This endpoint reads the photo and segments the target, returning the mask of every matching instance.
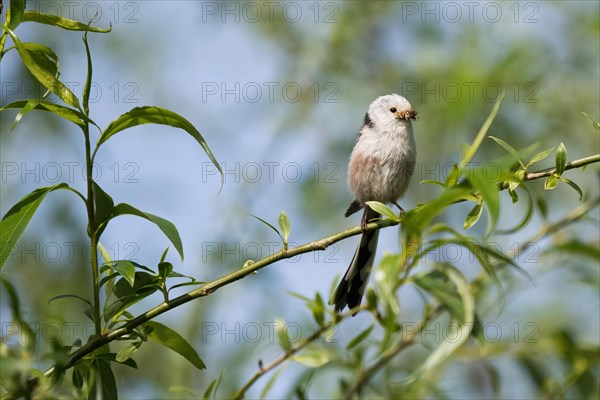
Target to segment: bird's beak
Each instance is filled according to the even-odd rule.
[[[416,120],[418,115],[417,111],[416,111],[412,109],[407,109],[409,110],[405,110],[396,112],[396,118],[399,120]]]

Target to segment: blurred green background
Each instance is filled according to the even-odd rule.
[[[435,186],[418,183],[425,178],[443,180],[460,153],[462,143],[471,142],[502,89],[507,95],[489,133],[519,148],[538,142],[540,150],[565,143],[570,161],[600,152],[600,139],[581,112],[600,119],[600,4],[596,1],[469,2],[385,1],[215,2],[211,1],[29,2],[27,8],[84,21],[95,16],[95,26],[114,28],[111,33],[89,35],[95,72],[91,109],[101,127],[136,105],[157,105],[175,110],[193,122],[206,138],[226,174],[222,193],[218,176],[198,145],[181,132],[158,126],[142,126],[106,145],[97,157],[97,181],[112,197],[173,221],[180,230],[186,254],[185,263],[171,257],[178,270],[206,282],[281,248],[273,232],[246,214],[251,213],[274,223],[283,208],[293,224],[290,241],[301,244],[358,224],[358,217],[346,221],[342,214],[352,198],[345,184],[347,161],[368,104],[377,96],[394,92],[404,95],[420,113],[415,129],[418,151],[417,173],[402,203],[408,209],[437,195]],[[194,345],[209,368],[203,372],[192,369],[184,359],[150,343],[135,354],[140,371],[117,370],[122,398],[185,397],[168,389],[178,385],[200,391],[225,368],[222,393],[229,393],[254,374],[259,358],[266,362],[279,355],[277,341],[269,335],[274,319],[284,318],[306,338],[314,329],[309,312],[287,290],[311,297],[319,290],[326,299],[333,281],[347,268],[358,239],[353,238],[323,252],[280,263],[158,319],[177,328]],[[533,283],[519,276],[508,276],[505,308],[491,302],[484,321],[500,332],[486,358],[466,349],[429,381],[450,398],[488,397],[517,398],[536,397],[542,384],[535,373],[560,377],[564,372],[559,343],[571,340],[578,351],[598,352],[600,335],[598,259],[543,255],[555,242],[548,240],[535,243],[517,262],[535,278]],[[42,346],[55,329],[66,344],[92,332],[79,303],[63,300],[47,303],[50,298],[67,292],[90,297],[84,211],[69,194],[53,193],[43,204],[2,272],[18,288],[28,320],[37,322]],[[10,133],[13,113],[0,113],[2,178],[1,215],[32,189],[64,181],[75,187],[84,188],[83,139],[78,131],[48,114],[32,112]],[[143,221],[125,218],[110,225],[101,241],[115,259],[129,257],[153,267],[168,244],[158,230]],[[53,48],[61,59],[62,79],[79,95],[85,78],[85,54],[80,34],[29,23],[21,25],[16,32],[23,41],[41,42]],[[0,68],[2,104],[43,94],[13,52],[5,57]],[[536,198],[546,199],[549,221],[555,221],[579,204],[578,195],[564,184],[554,191],[543,191],[543,181],[530,184]],[[588,221],[566,229],[558,240],[577,240],[599,246],[597,207]],[[312,380],[309,397],[331,397],[343,372],[332,367]],[[508,255],[546,223],[539,212],[520,235],[493,238]],[[598,166],[590,166],[586,172],[572,171],[567,176],[579,184],[589,199],[598,195]],[[304,369],[292,364],[278,380],[270,395],[287,398]],[[525,211],[521,203],[513,205],[505,193],[501,229],[515,226]],[[342,347],[370,322],[359,315],[333,336]],[[417,321],[422,304],[415,292],[401,292],[406,321]],[[398,230],[383,230],[378,255],[398,251]],[[503,149],[487,140],[474,161],[480,163],[503,155]],[[11,335],[10,314],[3,294],[1,312],[4,339],[19,343],[18,335]],[[470,206],[457,205],[445,220],[460,229]],[[464,253],[456,263],[474,276],[477,268]],[[157,295],[133,307],[140,313],[161,301]],[[597,364],[587,387],[598,389]],[[389,384],[397,377],[382,372],[378,378]],[[411,364],[418,351],[398,361]],[[257,398],[266,380],[249,393]],[[525,362],[518,363],[520,351],[528,355]],[[539,168],[553,166],[550,157]],[[532,331],[535,342],[524,341]],[[543,354],[557,354],[549,362]]]

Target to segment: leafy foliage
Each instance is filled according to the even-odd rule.
[[[598,348],[580,348],[571,332],[560,330],[546,338],[565,372],[559,379],[543,360],[542,350],[526,348],[531,342],[486,342],[483,324],[492,303],[501,309],[508,289],[516,283],[514,272],[531,279],[517,258],[528,248],[523,244],[510,255],[493,245],[492,238],[529,229],[536,232],[530,242],[552,236],[566,227],[588,217],[588,212],[600,203],[598,198],[588,199],[556,223],[547,222],[548,206],[542,197],[535,197],[530,181],[545,178],[544,190],[552,190],[565,183],[578,193],[580,201],[585,198],[582,187],[562,175],[579,166],[569,163],[565,143],[535,153],[536,144],[522,149],[499,137],[488,135],[500,115],[503,94],[493,106],[470,144],[463,146],[463,155],[453,160],[452,168],[446,179],[424,180],[437,190],[435,197],[398,216],[385,204],[370,202],[366,203],[384,217],[369,226],[373,230],[401,224],[401,252],[385,255],[376,272],[374,288],[366,290],[366,303],[346,314],[337,314],[327,307],[320,292],[311,297],[289,292],[303,302],[316,330],[307,339],[291,340],[285,319],[275,320],[275,339],[282,354],[267,365],[259,359],[257,372],[245,383],[233,382],[234,398],[243,398],[261,377],[276,370],[260,392],[264,399],[291,362],[301,365],[305,372],[293,383],[288,397],[306,398],[311,383],[332,369],[339,373],[339,386],[329,381],[324,385],[337,395],[419,398],[445,396],[438,381],[454,357],[476,362],[489,380],[497,398],[500,375],[492,360],[495,355],[510,355],[545,397],[565,397],[575,392],[581,397],[594,397],[597,384]],[[91,176],[94,159],[101,146],[118,133],[144,124],[157,124],[182,129],[197,142],[223,177],[221,168],[203,136],[191,122],[175,112],[156,106],[135,107],[101,129],[89,113],[92,62],[87,33],[108,33],[110,29],[25,9],[25,1],[11,1],[0,41],[0,57],[14,50],[28,71],[47,91],[39,98],[19,100],[4,106],[1,110],[20,109],[12,128],[33,109],[49,112],[80,128],[85,139],[87,194],[83,194],[64,183],[36,189],[11,207],[0,222],[0,268],[4,265],[47,193],[65,189],[82,199],[87,211],[89,240],[92,251],[90,266],[94,298],[90,300],[68,292],[49,300],[74,301],[85,306],[84,313],[94,325],[93,335],[64,344],[52,338],[52,354],[37,357],[35,334],[20,305],[18,289],[3,275],[0,279],[8,297],[11,316],[25,339],[21,347],[1,341],[0,350],[7,373],[3,373],[0,393],[9,397],[54,397],[66,385],[73,396],[93,398],[118,398],[120,381],[115,363],[137,369],[138,350],[150,340],[180,355],[198,370],[222,371],[199,392],[178,386],[171,390],[200,398],[219,398],[232,395],[219,389],[222,382],[237,379],[217,365],[206,365],[192,344],[169,326],[155,321],[156,317],[194,299],[205,296],[279,260],[322,249],[361,231],[357,228],[297,247],[290,247],[291,220],[282,210],[275,225],[253,215],[280,236],[283,250],[259,260],[249,260],[239,270],[206,283],[177,272],[167,258],[167,248],[154,269],[133,260],[112,260],[99,242],[108,224],[117,216],[129,215],[147,220],[158,227],[183,260],[183,244],[177,228],[169,221],[125,203],[117,203]],[[87,59],[86,83],[80,99],[61,79],[59,57],[49,46],[21,41],[15,32],[26,21],[83,33]],[[599,252],[594,244],[576,240],[556,243],[542,255],[548,259],[567,253],[598,262]],[[467,250],[479,268],[473,276],[448,257],[427,261],[449,247]],[[336,344],[332,337],[356,311],[368,322],[347,341]],[[399,293],[407,289],[419,292],[424,304],[417,320],[409,321]],[[514,227],[503,231],[497,227],[505,219],[513,219],[502,204],[505,189],[513,205],[525,204],[526,214]],[[487,162],[485,166],[470,168],[486,143],[486,135],[507,154]],[[335,26],[331,50],[338,53],[352,43],[352,35]],[[163,296],[158,305],[136,316],[132,306],[154,295]],[[554,164],[542,172],[534,169],[535,164],[547,160],[554,151]],[[392,4],[377,5],[369,15],[385,14]],[[544,224],[538,229],[529,225],[538,210]],[[177,297],[171,297],[172,289],[199,286]],[[89,128],[98,127],[100,134],[93,147]],[[43,373],[37,369],[42,360],[54,366]],[[584,112],[594,131],[600,130],[598,122]],[[493,164],[498,172],[492,179],[484,168]],[[460,222],[445,222],[447,215],[460,215]],[[440,326],[444,334],[431,338],[428,334]],[[348,5],[343,13],[356,13],[355,5]],[[47,100],[51,92],[64,104]],[[413,355],[405,356],[410,345],[418,349]],[[8,38],[14,46],[4,50]],[[597,156],[581,166],[599,161]],[[459,204],[467,202],[469,206],[462,211]],[[63,382],[67,370],[72,380]],[[99,252],[105,261],[99,266]],[[294,36],[298,32],[288,31],[285,35]]]

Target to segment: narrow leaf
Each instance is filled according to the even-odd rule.
[[[474,324],[474,301],[469,284],[461,272],[448,263],[437,267],[438,271],[446,275],[456,288],[456,292],[460,298],[460,302],[462,309],[462,320],[453,320],[453,326],[457,326],[452,337],[456,340],[449,340],[450,336],[446,339],[431,353],[423,364],[413,373],[409,377],[402,381],[403,384],[414,382],[419,376],[428,371],[432,370],[444,361],[462,345],[469,337]]]
[[[556,167],[556,173],[559,177],[564,172],[566,164],[567,157],[567,153],[566,148],[562,142],[559,146],[556,151],[556,157],[555,161]]]
[[[92,181],[93,194],[94,214],[94,221],[96,225],[99,229],[99,233],[101,233],[105,227],[107,222],[111,219],[113,213],[114,203],[112,198],[94,181]]]
[[[253,217],[263,223],[269,227],[275,232],[276,232],[279,237],[284,241],[284,237],[283,236],[278,229],[271,224],[265,220],[257,216],[252,214],[248,214],[248,215]]]
[[[471,210],[467,216],[463,226],[464,229],[468,229],[472,227],[479,219],[481,216],[483,208],[483,203],[481,202],[477,204],[476,204],[474,208]]]
[[[11,253],[18,240],[39,206],[47,194],[56,190],[70,188],[66,183],[61,183],[53,186],[38,188],[23,198],[8,211],[0,222],[0,269],[3,267],[6,260]]]
[[[461,171],[458,165],[454,164],[452,171],[450,173],[447,178],[444,186],[449,188],[455,186],[458,182],[459,179],[461,175]]]
[[[143,107],[137,107],[122,115],[108,126],[101,135],[94,151],[94,155],[102,144],[118,133],[129,128],[145,124],[160,124],[182,129],[192,136],[202,147],[221,175],[221,180],[223,185],[224,179],[223,171],[202,135],[200,133],[191,122],[178,114],[170,110],[153,106],[145,106]]]
[[[487,177],[485,168],[479,168],[474,171],[472,182],[473,186],[481,193],[486,206],[489,213],[490,219],[486,235],[491,233],[494,230],[498,220],[500,212],[500,197],[497,182]]]
[[[128,343],[116,354],[115,361],[121,363],[127,360],[132,356],[134,352],[138,350],[140,344],[136,343]]]
[[[160,230],[164,233],[174,246],[178,252],[182,260],[184,258],[182,242],[176,227],[170,221],[146,212],[141,211],[130,205],[125,203],[121,203],[114,206],[113,213],[113,218],[122,215],[134,215],[145,219],[153,223],[158,226]]]
[[[600,123],[597,122],[593,117],[588,114],[584,112],[581,113],[581,114],[588,119],[588,120],[594,129],[598,132],[600,132]]]
[[[0,111],[8,109],[22,109],[21,114],[20,112],[21,117],[27,113],[31,109],[48,111],[58,116],[66,119],[80,126],[84,125],[86,121],[94,123],[82,113],[80,111],[61,105],[55,104],[45,100],[35,100],[19,100],[0,108]],[[18,123],[18,121],[14,124]]]
[[[359,344],[363,342],[366,338],[368,338],[374,327],[374,325],[371,325],[356,336],[352,339],[350,341],[347,345],[345,349],[350,350],[355,347]]]
[[[445,187],[444,183],[434,180],[423,180],[419,183],[423,183],[434,184],[444,187]]]
[[[494,106],[492,110],[484,122],[471,146],[467,150],[460,165],[461,169],[468,163],[469,163],[477,151],[483,140],[488,130],[496,116],[499,110],[501,104],[504,97],[504,93],[502,93],[497,101]]]
[[[529,162],[528,165],[541,161],[546,158],[551,154],[554,149],[554,147],[549,148],[533,156]]]
[[[82,94],[82,99],[84,112],[89,116],[89,100],[90,92],[92,81],[93,68],[89,45],[87,38],[87,30],[83,37],[83,41],[85,46],[87,62],[87,73],[86,80]]]
[[[260,397],[261,400],[265,399],[267,395],[277,380],[279,376],[283,371],[285,367],[282,367],[277,370],[269,380],[262,391]]]
[[[574,182],[566,178],[562,177],[560,177],[560,180],[572,187],[579,195],[580,196],[579,199],[580,200],[582,199],[583,195],[582,189]]]
[[[45,14],[34,11],[26,11],[23,17],[23,22],[33,22],[55,26],[63,29],[75,31],[87,31],[101,33],[106,33],[111,31],[110,27],[105,29],[93,27],[86,24],[65,18],[50,14]]]
[[[23,21],[25,7],[26,7],[25,0],[11,0],[7,12],[6,16],[6,20],[9,29],[13,30]]]
[[[127,260],[118,260],[120,261],[115,261],[109,264],[111,269],[113,270],[123,277],[129,283],[132,288],[135,282],[135,267],[133,263]]]
[[[312,350],[314,351],[306,351],[302,354],[296,355],[292,357],[293,360],[310,368],[319,368],[327,363],[331,360],[329,356],[326,352],[322,351]]]
[[[493,140],[502,147],[509,153],[517,158],[519,158],[520,157],[518,153],[513,147],[503,140],[499,138],[492,136],[488,136],[489,138]]]
[[[116,382],[112,369],[109,362],[103,359],[96,359],[95,362],[97,366],[101,381],[102,399],[118,399],[118,394]]]
[[[278,339],[280,345],[285,352],[288,353],[292,350],[292,345],[289,337],[287,334],[287,330],[285,329],[286,325],[285,321],[281,319],[276,319],[275,322],[276,328],[276,332]]]
[[[392,210],[386,205],[380,202],[374,201],[370,201],[366,202],[367,207],[368,206],[373,210],[380,214],[381,214],[392,220],[397,220],[398,218]]]
[[[207,368],[193,347],[180,335],[169,327],[154,321],[148,321],[145,325],[153,329],[148,334],[149,338],[167,347],[181,355],[185,358],[197,368],[202,369]]]
[[[558,183],[558,179],[557,175],[553,174],[547,178],[544,184],[545,191],[546,190],[550,190],[554,189],[557,185]]]
[[[68,87],[67,87],[50,72],[37,62],[30,52],[13,33],[10,29],[5,30],[11,37],[24,64],[36,79],[45,87],[54,93],[66,103],[78,109],[80,108],[79,102],[78,98],[74,95]]]
[[[82,301],[86,303],[91,306],[92,305],[90,301],[78,295],[72,294],[65,294],[61,295],[55,296],[48,300],[48,304],[49,304],[53,301],[59,299],[70,298],[74,298]]]
[[[287,244],[288,242],[290,231],[290,222],[288,217],[286,213],[282,210],[280,215],[278,219],[279,226],[281,230],[283,237],[284,244]]]

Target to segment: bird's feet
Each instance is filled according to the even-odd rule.
[[[400,215],[403,215],[407,212],[396,202],[398,201],[393,201],[395,202],[391,202],[397,207],[398,207],[399,211],[400,211]]]

